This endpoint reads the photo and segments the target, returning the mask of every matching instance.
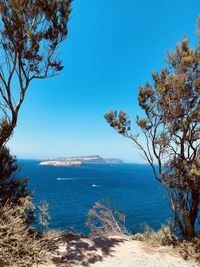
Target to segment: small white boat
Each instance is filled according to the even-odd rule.
[[[93,187],[97,187],[97,186],[93,180],[92,188]]]

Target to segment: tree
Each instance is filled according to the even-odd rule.
[[[71,0],[0,0],[0,12],[1,16],[0,33],[0,47],[2,58],[0,65],[0,108],[1,112],[0,119],[0,149],[4,146],[11,136],[17,124],[18,114],[25,97],[28,88],[32,80],[37,79],[44,79],[54,76],[60,72],[63,68],[61,61],[56,56],[56,51],[60,43],[62,43],[68,33],[67,24],[69,17]]]
[[[10,139],[17,124],[18,114],[32,80],[37,79],[45,79],[57,75],[63,68],[61,61],[57,58],[56,53],[58,47],[64,40],[68,33],[67,25],[69,17],[71,0],[0,0],[0,50],[1,54],[0,65],[0,203],[3,207],[8,201],[20,207],[31,204],[31,193],[27,188],[27,179],[20,179],[16,178],[18,167],[15,157],[11,155],[9,150],[6,146],[7,141]],[[33,217],[33,213],[31,209],[26,209],[26,214],[30,222]],[[20,203],[27,200],[29,203]]]
[[[198,229],[200,198],[200,41],[195,48],[190,48],[188,39],[184,37],[181,43],[178,43],[174,52],[168,52],[167,62],[169,67],[163,67],[160,73],[152,73],[153,84],[147,83],[139,88],[138,101],[144,115],[142,119],[137,116],[136,125],[139,128],[140,134],[134,134],[132,124],[126,112],[110,111],[105,116],[107,122],[120,134],[132,140],[138,149],[142,152],[142,156],[148,161],[151,166],[156,179],[163,184],[168,193],[175,220],[175,223],[183,238],[189,240],[198,235]]]
[[[18,167],[17,162],[15,157],[11,155],[9,149],[5,147],[3,147],[0,151],[0,160],[1,164],[0,169],[0,204],[4,206],[10,200],[13,204],[18,205],[20,204],[20,200],[29,196],[31,196],[31,192],[27,189],[27,180],[25,177],[24,179],[16,178]]]
[[[11,155],[9,149],[4,146],[0,150],[0,209],[7,205],[11,205],[19,210],[19,214],[23,216],[27,224],[27,225],[31,224],[35,222],[37,218],[35,211],[40,211],[40,206],[34,206],[32,202],[32,192],[28,188],[28,178],[18,178],[17,175],[19,168],[17,161],[15,157]],[[42,216],[44,213],[40,212]]]

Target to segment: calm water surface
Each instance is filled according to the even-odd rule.
[[[165,223],[171,215],[167,199],[166,194],[161,184],[154,179],[150,166],[146,165],[132,164],[115,164],[111,165],[97,164],[86,164],[79,167],[64,167],[38,166],[39,161],[33,160],[20,160],[20,175],[25,176],[29,178],[29,186],[33,193],[35,204],[44,199],[49,203],[52,220],[49,227],[59,229],[67,229],[72,227],[78,230],[86,233],[87,229],[85,225],[87,211],[92,207],[95,202],[107,198],[111,199],[113,206],[126,215],[126,225],[129,230],[133,232],[138,232],[141,228],[141,224],[146,223],[157,230],[161,224]],[[94,183],[96,186],[92,186]]]

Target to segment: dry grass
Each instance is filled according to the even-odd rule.
[[[46,245],[45,239],[39,237],[39,235],[33,231],[27,228],[27,225],[24,221],[23,217],[19,213],[16,207],[14,207],[8,204],[0,208],[0,267],[26,267],[31,266],[34,264],[38,264],[48,262],[50,258],[49,248]]]
[[[142,233],[138,233],[132,236],[131,238],[134,240],[143,241],[148,243],[152,245],[153,246],[164,246],[172,244],[172,243],[175,239],[175,238],[170,229],[170,227],[166,226],[162,226],[160,230],[156,231],[155,231],[148,226],[146,226],[145,225],[144,230]]]
[[[160,230],[156,231],[155,231],[148,226],[144,226],[144,230],[142,233],[138,233],[130,237],[132,238],[130,239],[146,242],[153,246],[173,246],[173,249],[178,253],[186,260],[194,260],[198,262],[200,262],[200,240],[199,238],[195,238],[191,241],[182,240],[182,241],[175,237],[172,233],[169,226],[162,226]]]
[[[113,208],[109,200],[103,200],[105,201],[95,203],[92,209],[89,210],[87,216],[88,218],[86,224],[89,228],[90,229],[92,234],[104,236],[113,235],[119,235],[123,236],[128,233],[125,227],[125,216],[121,213]]]
[[[186,260],[188,260],[192,259],[200,263],[200,239],[198,238],[194,238],[191,242],[184,240],[180,242],[175,242],[174,247],[179,254]]]

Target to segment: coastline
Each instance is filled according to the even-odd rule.
[[[39,165],[42,166],[63,166],[67,167],[76,166],[80,166],[81,164],[81,162],[79,161],[43,161],[45,162],[40,162]]]
[[[39,163],[40,166],[80,166],[80,165],[85,163],[90,164],[110,164],[123,163],[123,161],[119,159],[113,158],[108,158],[106,159],[98,155],[92,155],[90,156],[85,156],[69,157],[65,157],[50,159]]]

